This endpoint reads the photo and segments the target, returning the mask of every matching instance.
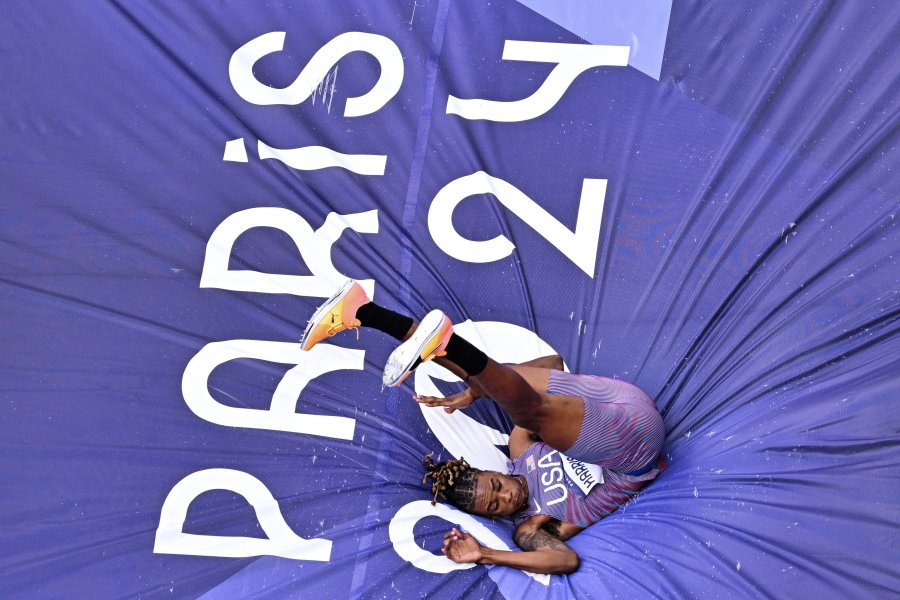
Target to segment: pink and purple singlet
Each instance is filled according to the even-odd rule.
[[[658,459],[665,435],[663,420],[653,400],[635,385],[610,378],[570,374],[559,371],[550,371],[548,393],[581,397],[585,404],[585,413],[580,433],[575,443],[565,454],[574,459],[603,466],[604,482],[597,485],[586,495],[565,474],[559,452],[542,442],[534,443],[521,455],[509,463],[510,474],[525,476],[529,488],[529,507],[513,517],[517,523],[537,514],[543,514],[584,527],[601,519],[622,505],[647,482],[655,478],[661,471]]]

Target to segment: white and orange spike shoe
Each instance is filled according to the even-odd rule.
[[[309,321],[301,339],[301,346],[303,350],[310,350],[320,341],[347,329],[354,329],[362,325],[356,317],[356,313],[360,306],[371,302],[362,287],[355,280],[348,280],[337,292],[318,308]]]
[[[387,387],[394,387],[400,385],[419,364],[437,357],[446,356],[446,347],[453,333],[452,323],[446,315],[439,310],[433,310],[424,317],[411,337],[395,349],[389,357],[383,371],[383,385]]]

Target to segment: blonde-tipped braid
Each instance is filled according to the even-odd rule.
[[[428,454],[423,461],[426,472],[421,483],[427,485],[429,476],[432,480],[431,487],[433,495],[432,505],[436,504],[439,497],[464,510],[470,511],[474,506],[477,477],[481,470],[470,466],[462,456],[457,460],[453,460],[437,463],[433,460],[433,452]]]

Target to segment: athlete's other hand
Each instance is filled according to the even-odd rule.
[[[458,529],[454,528],[444,536],[444,542],[442,550],[443,554],[456,563],[476,563],[482,559],[482,546],[474,537],[467,533],[462,533]]]
[[[457,410],[469,407],[479,396],[472,388],[468,388],[464,391],[447,397],[438,397],[414,395],[413,398],[416,402],[431,407],[443,407],[446,413],[451,414]]]

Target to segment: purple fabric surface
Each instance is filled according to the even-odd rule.
[[[723,598],[890,598],[898,595],[900,331],[898,128],[900,6],[895,2],[673,2],[659,81],[629,66],[593,66],[578,75],[545,113],[522,121],[471,119],[447,112],[448,98],[513,101],[528,97],[549,77],[553,63],[501,59],[506,40],[583,45],[585,40],[515,1],[309,1],[163,3],[11,1],[0,19],[0,400],[0,596],[7,598],[412,598]],[[324,426],[304,434],[288,430],[298,420],[285,412],[265,428],[216,424],[188,405],[191,366],[234,340],[294,344],[322,295],[303,290],[305,275],[319,281],[330,263],[336,275],[374,281],[377,303],[418,316],[439,307],[455,320],[508,322],[534,332],[564,356],[571,371],[632,381],[654,398],[665,419],[667,470],[633,501],[568,542],[583,558],[577,573],[543,582],[499,566],[432,573],[401,557],[390,535],[398,510],[430,496],[421,483],[421,457],[443,447],[404,388],[383,393],[378,376],[392,347],[383,336],[346,334],[332,341],[344,369],[317,374],[299,391],[290,346],[262,345],[284,361],[249,356],[224,362],[208,374],[208,395],[225,407],[263,411],[296,400],[296,413],[353,420],[352,439],[340,439]],[[154,552],[163,506],[177,486],[194,473],[224,469],[253,476],[271,496],[287,528],[301,538],[331,541],[327,560]],[[233,54],[253,39],[284,31],[284,50],[233,68],[271,91],[291,86],[315,53],[341,33],[359,32],[380,55],[354,50],[298,89],[303,101],[261,105],[242,98],[228,73]],[[240,493],[211,488],[187,506],[184,533],[264,539],[260,516]],[[266,224],[239,234],[225,260],[232,282],[259,272],[293,277],[225,286],[204,263],[219,247],[209,241],[227,219],[268,208]],[[281,150],[316,146],[384,159],[384,174],[361,174],[343,166],[299,170],[258,144]],[[483,172],[493,178],[494,190],[462,199],[435,231],[428,219],[446,185]],[[467,259],[438,236],[451,230],[473,243],[504,236],[515,249],[497,258],[482,245]],[[411,547],[437,552],[449,521],[433,515],[415,524]],[[346,116],[347,100],[367,95],[379,80],[399,88],[370,114]],[[508,432],[510,422],[487,402],[466,411],[477,422]],[[598,210],[602,199],[600,232],[574,240],[579,216]],[[483,525],[511,545],[511,524],[485,520]],[[497,182],[514,185],[541,213]]]

